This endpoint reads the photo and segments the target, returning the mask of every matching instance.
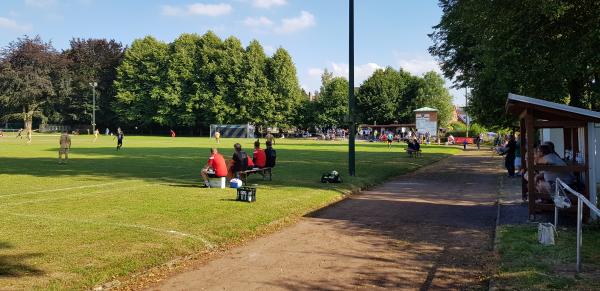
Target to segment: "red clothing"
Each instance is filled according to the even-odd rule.
[[[253,154],[254,159],[254,163],[257,167],[262,168],[264,168],[266,164],[266,155],[264,150],[259,148],[257,150],[256,148]]]
[[[248,167],[246,168],[250,169],[254,167],[255,166],[251,158],[249,156],[247,157],[248,163]]]
[[[215,175],[219,177],[226,177],[228,173],[227,167],[224,159],[222,155],[221,155],[217,153],[212,155],[211,155],[208,161],[208,165],[215,171]]]

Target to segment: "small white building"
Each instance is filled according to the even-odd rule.
[[[414,110],[415,114],[416,122],[416,128],[419,133],[424,134],[428,132],[433,137],[437,136],[438,126],[438,110],[433,108],[425,107]]]

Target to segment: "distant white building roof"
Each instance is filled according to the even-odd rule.
[[[414,110],[414,112],[430,112],[434,111],[437,112],[438,110],[433,108],[427,107],[424,107]]]

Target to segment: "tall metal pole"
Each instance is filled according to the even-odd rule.
[[[465,105],[464,109],[466,125],[466,138],[468,138],[469,128],[470,123],[470,119],[468,116],[467,112],[468,96],[467,87],[465,87]]]
[[[96,123],[95,120],[95,111],[96,107],[95,100],[95,89],[97,85],[97,82],[91,82],[88,84],[92,87],[93,99],[92,117],[92,132],[95,132]]]
[[[95,119],[95,111],[96,107],[95,100],[95,87],[92,87],[93,93],[93,113],[92,128],[92,132],[95,132],[95,128],[96,124]]]
[[[355,107],[354,84],[354,0],[349,0],[349,83],[348,87],[349,103],[349,164],[349,176],[355,176],[355,135],[356,131],[355,124]]]

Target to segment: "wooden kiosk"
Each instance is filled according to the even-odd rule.
[[[520,146],[522,161],[522,167],[526,169],[527,179],[534,182],[535,171],[550,170],[556,172],[572,172],[576,178],[576,190],[581,193],[587,198],[596,201],[596,155],[597,149],[595,148],[596,132],[595,123],[600,123],[600,113],[593,111],[514,94],[509,94],[506,105],[507,112],[520,119]],[[557,153],[564,158],[567,151],[580,159],[569,159],[566,166],[534,165],[534,144],[545,141],[538,138],[541,129],[559,129],[562,133],[562,139],[554,137],[562,146],[562,152],[557,149]],[[523,176],[522,181],[522,193],[524,198],[527,193],[530,219],[537,213],[554,210],[554,205],[551,201],[551,196],[535,192],[535,183],[527,183]],[[589,217],[589,210],[584,213],[585,218]],[[571,195],[571,201],[576,202],[575,197]]]

